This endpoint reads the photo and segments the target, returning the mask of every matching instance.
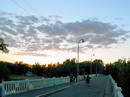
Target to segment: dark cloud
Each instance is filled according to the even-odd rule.
[[[80,22],[78,21],[71,23],[69,23],[65,24],[65,28],[67,29],[70,34],[74,35],[74,32],[76,36],[79,36],[80,35],[93,33],[94,34],[104,34],[108,32],[109,31],[111,31],[117,28],[117,26],[113,25],[112,25],[109,23],[102,23],[104,22],[90,20],[88,19],[89,20],[84,20]]]
[[[9,47],[16,47],[24,50],[25,51],[32,51],[30,52],[41,50],[61,50],[76,51],[77,47],[77,42],[81,39],[85,39],[85,43],[81,46],[92,49],[93,48],[98,48],[111,47],[111,45],[115,45],[125,41],[129,38],[129,31],[120,28],[116,25],[114,25],[110,23],[106,23],[98,20],[99,19],[94,19],[92,20],[88,19],[80,21],[65,23],[64,23],[58,19],[62,18],[56,15],[52,16],[47,17],[49,18],[30,16],[16,16],[18,15],[8,13],[0,12],[0,37],[4,38],[6,42],[11,46]]]

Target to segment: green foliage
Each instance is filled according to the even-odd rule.
[[[88,61],[85,61],[79,64],[79,74],[89,74],[90,72],[90,67],[92,62]]]
[[[24,75],[29,71],[30,71],[34,74],[38,76],[53,77],[69,76],[72,72],[72,74],[77,74],[77,64],[75,59],[73,58],[74,59],[69,59],[65,60],[62,64],[58,63],[54,64],[42,65],[38,63],[33,64],[32,66],[24,63],[22,62],[8,63],[8,64],[6,63],[11,73],[11,74],[18,75]],[[99,67],[103,67],[103,63],[102,60],[96,60],[93,62],[89,61],[81,62],[83,63],[78,63],[79,65],[79,73],[80,75],[85,74],[89,74],[90,72],[90,67],[93,63],[93,73],[97,72],[96,71],[96,67],[97,65],[97,69],[99,72]],[[97,73],[99,73],[98,71]]]
[[[13,66],[17,66],[14,68],[16,68],[16,72],[15,73],[19,75],[25,74],[23,75],[25,75],[29,69],[28,64],[26,64],[22,62],[18,62],[14,63],[15,65]]]
[[[11,73],[11,74],[18,75],[26,75],[26,73],[30,70],[30,66],[28,64],[21,62],[17,62],[13,63],[8,63],[7,65]]]
[[[2,51],[4,53],[8,53],[9,51],[7,48],[8,45],[4,43],[4,41],[1,37],[0,40],[0,51]]]
[[[39,63],[35,63],[32,67],[32,72],[37,75],[40,76],[44,75],[43,74],[43,71],[42,67]]]
[[[12,74],[17,75],[17,70],[18,72],[17,68],[17,65],[15,64],[8,64],[8,67],[11,73]]]
[[[104,73],[107,74],[111,74],[114,79],[115,79],[118,84],[118,85],[122,87],[123,93],[125,97],[130,97],[130,91],[129,93],[130,89],[130,60],[126,61],[127,60],[119,60],[117,61],[112,64],[107,64],[105,67]]]
[[[0,79],[9,80],[10,76],[10,72],[6,62],[4,62],[0,61]]]
[[[94,73],[103,73],[104,65],[103,61],[99,59],[95,59],[92,63],[93,67],[92,65],[93,69],[92,69]]]

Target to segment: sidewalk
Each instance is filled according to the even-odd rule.
[[[106,86],[105,90],[104,97],[113,97],[112,93],[112,89],[111,84],[109,79],[108,77]]]

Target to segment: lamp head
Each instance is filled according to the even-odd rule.
[[[84,42],[84,39],[81,39],[82,42]]]

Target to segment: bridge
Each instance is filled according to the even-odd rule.
[[[121,91],[122,91],[120,87],[118,87],[116,83],[110,75],[109,76],[99,75],[98,76],[94,75],[90,75],[91,77],[90,83],[88,86],[86,83],[83,77],[84,76],[78,76],[78,80],[79,81],[70,83],[70,78],[68,77],[55,78],[51,78],[45,79],[46,78],[41,79],[33,80],[26,79],[25,81],[8,81],[2,82],[1,86],[3,87],[3,96],[8,97],[124,97]]]

